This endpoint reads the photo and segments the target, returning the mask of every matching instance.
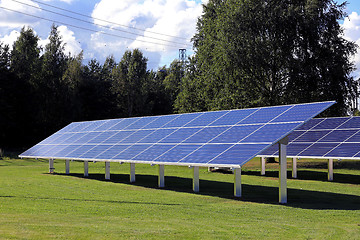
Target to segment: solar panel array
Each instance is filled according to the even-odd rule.
[[[75,122],[70,124],[20,155],[20,157],[56,159],[92,160],[101,161],[121,161],[163,164],[189,165],[236,166],[242,165],[266,148],[278,141],[309,119],[331,106],[334,102],[315,103],[257,108],[193,113],[157,116],[128,118],[82,122]]]
[[[355,159],[360,159],[360,117],[342,117],[340,118],[324,118],[312,119],[310,120],[302,126],[292,132],[289,137],[289,144],[287,148],[287,155],[290,157],[328,158]],[[276,146],[272,146],[258,155],[263,156],[278,156],[278,150]]]

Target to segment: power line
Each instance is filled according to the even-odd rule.
[[[156,40],[162,41],[170,43],[178,44],[183,46],[188,45],[186,46],[191,46],[190,44],[186,44],[178,42],[168,40],[142,35],[135,33],[119,29],[115,28],[112,28],[108,26],[94,23],[92,22],[81,19],[67,15],[52,11],[47,9],[43,9],[39,7],[29,4],[25,3],[15,0],[10,0],[33,8],[34,8],[38,9],[55,14],[61,16],[69,18],[86,23],[98,26],[112,30],[114,30],[125,33],[133,35],[151,39]]]
[[[175,36],[157,32],[149,31],[148,30],[134,27],[121,24],[106,20],[98,18],[97,18],[87,15],[77,12],[62,8],[49,4],[41,2],[36,0],[32,0],[32,2],[34,2],[47,6],[60,10],[74,14],[89,18],[107,23],[116,25],[141,31],[148,31],[149,33],[166,36],[169,37],[177,38],[181,39],[188,40],[188,39],[181,37]]]
[[[91,29],[70,24],[65,23],[60,21],[50,19],[34,15],[15,10],[0,6],[1,9],[3,9],[21,14],[36,18],[60,24],[67,26],[73,27],[75,28],[84,30],[110,36],[127,39],[130,40],[136,41],[153,44],[158,45],[168,46],[171,47],[175,47],[175,45],[171,45],[162,43],[154,42],[147,41],[134,38],[127,37],[114,34],[101,31],[98,31]],[[178,46],[179,46],[179,44],[175,44]]]

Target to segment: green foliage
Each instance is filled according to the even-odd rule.
[[[354,67],[349,59],[355,53],[356,47],[354,43],[344,39],[338,20],[345,18],[344,4],[339,5],[330,0],[311,1],[301,0],[280,1],[276,0],[255,0],[251,1],[241,0],[210,0],[204,7],[204,13],[199,19],[197,25],[197,32],[193,39],[196,52],[194,63],[196,64],[195,71],[183,79],[182,89],[185,93],[180,93],[176,104],[178,111],[195,111],[199,110],[197,99],[203,99],[202,110],[225,109],[331,100],[337,100],[337,105],[329,111],[328,115],[346,115],[349,107],[349,98],[355,94],[355,88],[354,81],[350,74]]]

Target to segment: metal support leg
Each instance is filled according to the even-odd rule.
[[[106,180],[110,180],[110,162],[105,162],[105,178]]]
[[[234,196],[237,197],[241,197],[241,168],[235,168],[234,171]]]
[[[84,175],[86,178],[89,174],[88,173],[88,161],[84,161]]]
[[[293,158],[292,161],[292,178],[296,179],[297,177],[297,158]]]
[[[49,159],[49,173],[54,173],[54,168],[55,170],[54,165],[54,159]]]
[[[66,174],[70,174],[70,160],[66,160],[65,162]]]
[[[165,187],[165,183],[164,170],[164,165],[158,165],[159,169],[158,183],[158,187],[161,188]]]
[[[193,169],[193,191],[195,192],[199,192],[199,166],[194,166]]]
[[[130,183],[131,183],[135,182],[135,163],[130,163]]]
[[[333,159],[329,159],[328,162],[328,181],[333,181]]]
[[[261,160],[261,165],[260,163],[261,167],[261,175],[265,175],[265,157],[261,157],[260,162]]]
[[[279,142],[279,203],[287,203],[287,165],[286,150],[286,146],[288,143],[288,142],[287,138],[280,141]]]

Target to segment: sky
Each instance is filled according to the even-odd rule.
[[[196,23],[198,18],[202,13],[202,4],[206,4],[208,0],[81,0],[0,0],[0,41],[11,46],[17,38],[22,27],[27,26],[32,27],[40,39],[40,45],[45,47],[51,26],[55,22],[65,44],[65,51],[75,55],[79,54],[83,49],[85,65],[91,59],[95,58],[102,63],[108,55],[113,55],[118,62],[125,51],[139,48],[148,60],[148,67],[155,70],[164,65],[169,66],[171,62],[179,57],[179,49],[186,49],[188,55],[193,54],[191,39],[196,31]],[[349,17],[340,22],[344,29],[344,38],[355,42],[360,46],[360,0],[349,0],[346,9]],[[358,69],[352,74],[356,77],[360,77],[360,48],[358,53],[352,58]],[[343,0],[338,0],[341,4]]]

